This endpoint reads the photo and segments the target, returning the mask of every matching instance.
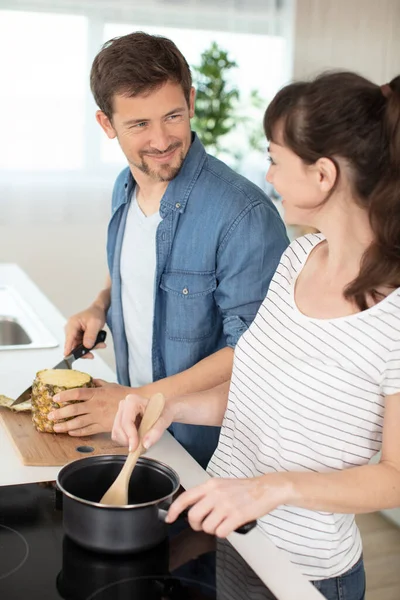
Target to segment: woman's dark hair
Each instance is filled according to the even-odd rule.
[[[273,142],[277,132],[277,125],[283,134],[283,143],[295,153],[307,164],[314,164],[319,158],[328,157],[334,162],[338,171],[337,181],[340,176],[337,158],[343,158],[349,166],[353,191],[361,206],[367,209],[374,239],[364,254],[359,274],[347,287],[344,294],[346,298],[355,302],[362,311],[368,308],[370,299],[376,302],[383,298],[378,289],[384,287],[395,288],[400,287],[400,76],[381,87],[354,73],[346,72],[334,72],[320,75],[314,81],[293,83],[280,90],[267,108],[264,118],[264,127],[267,138]]]
[[[181,84],[187,104],[189,105],[192,80],[189,66],[185,59],[174,43],[165,37],[155,36],[141,32],[135,32],[124,36],[112,39],[105,43],[95,58],[91,69],[90,80],[91,91],[98,106],[107,116],[111,121],[113,112],[113,99],[116,94],[121,94],[131,97],[148,93],[160,87],[168,81]]]

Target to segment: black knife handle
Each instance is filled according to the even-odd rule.
[[[257,522],[255,519],[254,521],[248,522],[234,531],[237,533],[242,534],[246,534],[257,526]]]
[[[107,334],[105,330],[100,330],[97,336],[96,340],[94,344],[91,348],[87,348],[82,344],[79,345],[72,350],[71,353],[74,357],[76,359],[80,358],[84,356],[90,352],[95,346],[105,341]]]

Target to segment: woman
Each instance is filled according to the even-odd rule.
[[[219,444],[208,469],[216,478],[181,495],[170,508],[169,521],[174,521],[182,510],[191,505],[189,520],[192,528],[225,537],[243,522],[258,519],[259,525],[328,599],[362,600],[366,590],[360,535],[353,514],[400,506],[400,76],[382,88],[353,73],[330,73],[311,81],[288,85],[278,93],[266,111],[264,122],[271,163],[267,178],[281,196],[287,224],[310,226],[321,232],[296,239],[284,253],[265,300],[254,321],[236,345],[232,381],[204,393],[169,399],[165,412],[148,436],[147,445],[153,444],[172,421],[222,426]],[[135,422],[147,400],[130,395],[121,404],[114,424],[113,439],[137,445]],[[369,464],[370,458],[381,450],[380,464]]]

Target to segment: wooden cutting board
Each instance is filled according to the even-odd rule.
[[[29,466],[61,466],[73,460],[90,456],[102,454],[127,454],[127,447],[121,447],[111,440],[110,434],[98,434],[86,437],[72,437],[66,434],[39,433],[33,426],[30,412],[16,413],[0,406],[0,421],[6,430],[12,441],[24,465]],[[93,449],[86,452],[79,451],[80,448]]]

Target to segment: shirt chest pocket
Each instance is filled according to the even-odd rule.
[[[171,339],[190,341],[197,341],[209,337],[215,328],[218,316],[218,310],[214,300],[214,292],[217,286],[215,272],[166,272],[162,276],[160,285],[164,308],[164,326],[167,336]]]

